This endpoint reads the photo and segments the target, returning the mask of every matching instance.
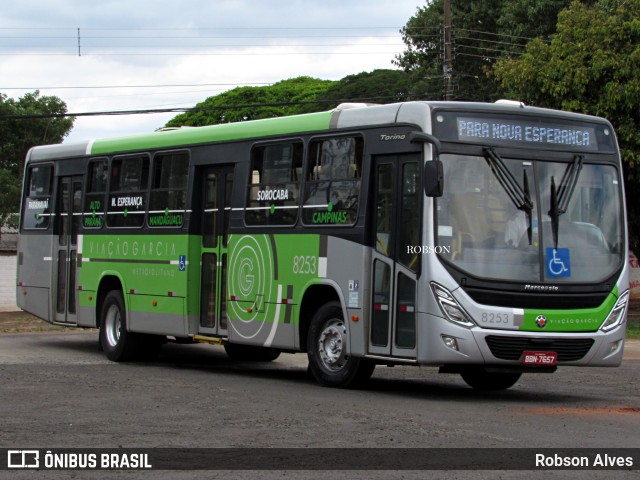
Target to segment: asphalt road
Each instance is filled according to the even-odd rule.
[[[480,393],[468,388],[457,375],[439,375],[436,369],[409,367],[378,367],[364,390],[339,390],[320,387],[306,376],[306,356],[283,354],[277,361],[263,364],[230,362],[220,346],[167,344],[156,362],[120,364],[109,362],[98,349],[96,332],[0,335],[0,448],[191,448],[196,447],[425,448],[585,448],[640,447],[640,341],[629,341],[621,368],[561,368],[555,374],[524,375],[512,389],[497,393]],[[531,472],[456,472],[374,471],[328,472],[314,471],[213,471],[95,472],[0,472],[0,478],[316,478],[559,478],[584,478],[585,471]],[[588,478],[638,478],[638,464],[634,472],[588,471]]]

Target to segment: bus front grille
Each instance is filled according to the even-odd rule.
[[[519,360],[525,351],[552,351],[557,353],[557,359],[559,362],[566,361],[576,361],[582,359],[588,352],[594,343],[592,338],[576,339],[549,338],[531,337],[518,337],[491,335],[486,337],[486,342],[492,354],[497,358],[504,360]]]

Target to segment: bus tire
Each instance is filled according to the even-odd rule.
[[[521,376],[521,373],[515,372],[488,372],[482,367],[472,368],[461,373],[463,380],[471,387],[477,390],[488,391],[506,390],[514,385],[518,381]]]
[[[342,309],[340,303],[336,301],[332,301],[323,305],[316,313],[311,321],[307,339],[307,348],[309,363],[309,370],[318,383],[324,386],[342,388],[359,386],[370,378],[375,368],[375,363],[360,357],[354,357],[347,354],[347,328],[344,321]]]
[[[123,295],[120,290],[112,290],[106,296],[102,305],[100,317],[100,334],[99,332],[100,343],[107,358],[112,361],[121,362],[132,360],[138,354],[139,340],[136,334],[127,331],[126,324],[126,312]]]
[[[224,347],[226,353],[229,358],[236,361],[246,361],[267,362],[275,360],[278,358],[281,352],[276,349],[257,346],[232,344],[225,344]]]

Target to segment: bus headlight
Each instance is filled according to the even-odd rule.
[[[625,313],[628,302],[629,296],[629,292],[625,291],[622,295],[620,295],[616,303],[608,316],[600,328],[603,331],[607,331],[611,330],[624,323],[625,319]]]
[[[458,303],[450,292],[445,288],[435,282],[431,282],[431,287],[435,297],[441,310],[447,319],[453,323],[467,327],[472,327],[476,325],[471,319],[470,317]]]

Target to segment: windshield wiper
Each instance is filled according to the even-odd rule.
[[[553,234],[554,248],[558,249],[558,237],[559,217],[566,212],[570,201],[578,181],[580,172],[582,168],[584,157],[581,155],[575,155],[572,162],[568,165],[564,173],[558,188],[555,187],[555,180],[553,176],[551,178],[551,187],[550,201],[551,207],[548,213],[551,219],[552,233]]]
[[[532,245],[532,215],[533,203],[531,199],[529,185],[526,170],[523,170],[523,189],[508,169],[499,155],[493,148],[483,148],[484,156],[493,173],[511,200],[518,210],[522,210],[526,214],[528,227],[527,230],[529,245]]]

